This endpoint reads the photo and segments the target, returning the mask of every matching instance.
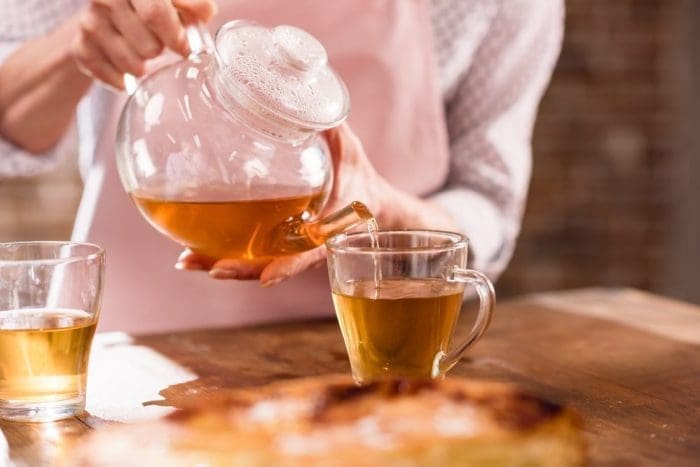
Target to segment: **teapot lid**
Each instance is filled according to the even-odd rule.
[[[225,24],[217,33],[215,53],[227,86],[241,104],[308,129],[323,130],[339,125],[347,116],[349,111],[349,96],[345,84],[328,64],[328,57],[322,44],[310,34],[294,26],[284,25],[268,28],[253,22],[237,20]]]

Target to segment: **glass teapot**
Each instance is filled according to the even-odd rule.
[[[291,26],[264,27],[255,23],[238,20],[223,24],[213,40],[201,26],[189,26],[187,30],[191,48],[198,51],[188,58],[162,68],[144,78],[132,92],[121,114],[117,132],[117,162],[122,183],[140,211],[156,229],[197,253],[213,257],[254,260],[296,253],[320,245],[330,236],[353,227],[372,217],[363,204],[356,202],[322,219],[317,219],[329,196],[333,175],[329,149],[320,131],[339,125],[347,116],[349,109],[348,92],[342,80],[328,65],[325,49],[314,37],[302,30]]]

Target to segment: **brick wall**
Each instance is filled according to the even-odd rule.
[[[683,162],[678,142],[684,93],[689,91],[685,66],[691,52],[685,14],[695,9],[692,1],[636,0],[568,0],[567,4],[566,35],[561,56],[551,84],[541,106],[534,138],[534,170],[523,230],[513,261],[497,286],[503,295],[542,290],[598,285],[627,285],[690,298],[692,284],[670,286],[664,275],[673,265],[666,264],[671,256],[673,229],[690,227],[675,222],[679,192],[673,188],[680,181],[677,166]]]

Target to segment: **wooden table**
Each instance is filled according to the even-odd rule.
[[[629,289],[587,289],[575,291],[532,295],[499,304],[492,328],[453,374],[513,382],[534,393],[573,406],[582,416],[592,466],[656,465],[671,466],[700,466],[700,308]],[[348,371],[344,347],[335,321],[314,321],[237,329],[199,331],[141,337],[113,344],[122,360],[134,360],[121,369],[119,360],[93,354],[93,365],[102,369],[104,395],[96,394],[95,411],[119,415],[121,403],[130,404],[132,416],[136,405],[152,411],[160,406],[177,406],[179,400],[224,388],[256,385],[287,378]],[[25,424],[0,422],[16,464],[29,466],[52,465],[57,452],[68,442],[107,422],[93,414],[52,424]],[[147,350],[155,367],[142,372],[166,380],[175,374],[170,371],[159,376],[160,361],[178,365],[186,382],[170,385],[155,380],[161,397],[140,396],[137,389],[147,385],[140,376],[126,382],[135,392],[119,387],[119,374],[141,361],[124,346]]]

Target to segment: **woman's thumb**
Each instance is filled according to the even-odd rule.
[[[337,175],[340,163],[343,159],[345,150],[344,137],[342,133],[342,128],[345,124],[325,131],[324,134],[326,140],[330,151],[334,171]]]
[[[212,19],[218,10],[218,6],[214,0],[172,0],[173,4],[181,15],[184,21],[189,22],[203,22],[205,23]]]

